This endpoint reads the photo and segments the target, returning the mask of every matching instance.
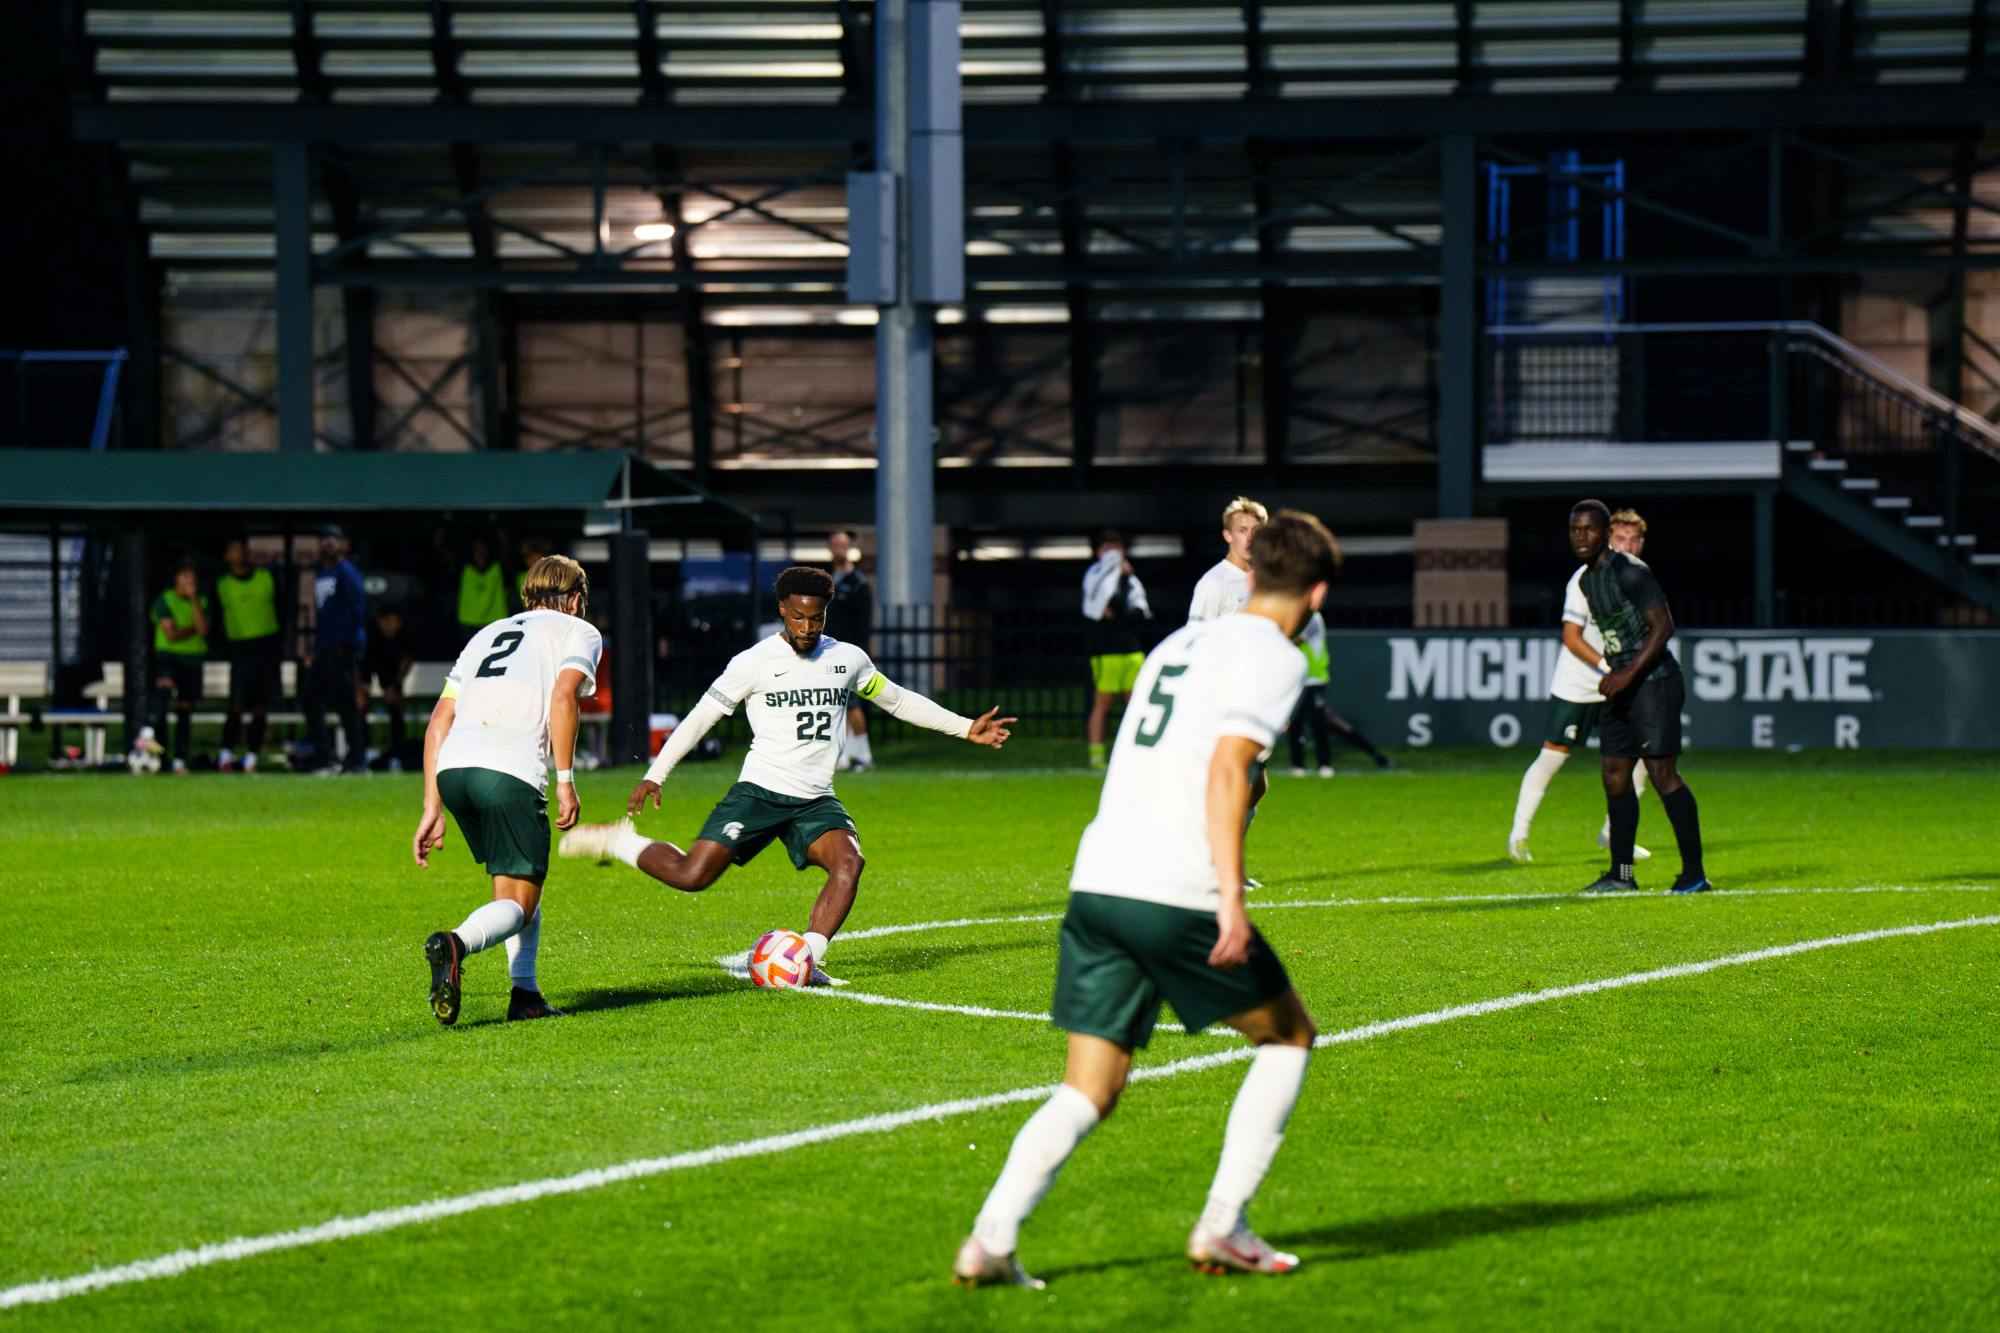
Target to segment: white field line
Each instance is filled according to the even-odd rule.
[[[662,1157],[636,1159],[615,1165],[328,1221],[311,1227],[214,1243],[62,1279],[50,1279],[0,1290],[0,1309],[53,1302],[111,1287],[175,1276],[202,1267],[440,1220],[482,1210],[575,1193],[666,1173],[785,1152],[810,1145],[945,1120],[998,1107],[1043,1099],[1055,1090],[1053,1085],[1037,1085],[976,1097],[943,1102]],[[1574,997],[1647,984],[1846,945],[2000,924],[2000,916],[1991,915],[1833,936],[1440,1009],[1321,1035],[1316,1046],[1359,1042],[1387,1034]],[[1135,1070],[1133,1081],[1161,1079],[1247,1060],[1255,1049],[1245,1046]]]
[[[1664,894],[1583,895],[1572,893],[1516,893],[1272,901],[1253,901],[1254,910],[1427,904],[1431,903],[1537,901],[1576,898],[1580,903],[1661,898]],[[848,983],[836,981],[835,988],[807,987],[805,994],[872,1005],[975,1017],[1046,1023],[1050,1017],[1046,1012],[1014,1011],[982,1006],[927,1002],[846,988]],[[842,942],[937,930],[1059,921],[1063,914],[1051,912],[987,918],[966,918],[877,926],[842,934]],[[1993,892],[1993,886],[1865,886],[1857,888],[1775,888],[1712,891],[1708,896],[1766,896],[1775,895],[1946,892]],[[733,975],[748,980],[748,951],[719,957],[716,962]],[[1213,1026],[1194,1036],[1228,1039],[1236,1035],[1232,1029]]]

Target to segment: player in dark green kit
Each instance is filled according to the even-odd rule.
[[[1679,665],[1667,648],[1675,627],[1665,595],[1647,564],[1609,546],[1610,511],[1600,500],[1586,500],[1572,508],[1567,535],[1574,555],[1585,565],[1580,586],[1603,637],[1608,671],[1598,686],[1606,700],[1599,724],[1603,775],[1610,825],[1611,867],[1586,892],[1637,891],[1634,850],[1640,805],[1632,784],[1635,765],[1641,759],[1673,827],[1683,867],[1670,892],[1699,893],[1712,888],[1705,874],[1696,801],[1677,770],[1685,689]]]

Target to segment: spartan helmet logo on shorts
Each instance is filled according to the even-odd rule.
[[[1573,741],[1577,738],[1578,728],[1576,724],[1569,724],[1564,728],[1564,733],[1567,738]]]
[[[723,831],[726,837],[732,842],[740,839],[745,827],[740,821],[731,821],[725,825]]]

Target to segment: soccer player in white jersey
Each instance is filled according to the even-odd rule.
[[[1533,818],[1554,778],[1574,748],[1588,743],[1605,701],[1597,686],[1605,672],[1603,635],[1593,620],[1581,588],[1582,566],[1573,573],[1565,588],[1562,618],[1562,649],[1552,676],[1543,747],[1522,778],[1507,847],[1510,858],[1525,863],[1533,860],[1528,843]],[[1635,510],[1623,509],[1613,516],[1609,540],[1611,547],[1637,558],[1644,548],[1646,522]],[[1644,765],[1637,765],[1634,772],[1635,794],[1644,795]],[[1610,831],[1608,818],[1598,834],[1599,847],[1609,847]],[[1634,860],[1651,858],[1649,850],[1635,845]]]
[[[1268,511],[1262,503],[1238,495],[1223,510],[1221,535],[1226,547],[1226,555],[1197,581],[1191,600],[1187,620],[1189,624],[1217,619],[1243,610],[1250,594],[1251,545],[1255,532],[1268,518]],[[1246,830],[1270,785],[1262,762],[1253,769]],[[1246,886],[1254,891],[1262,887],[1261,882],[1251,877]]]
[[[1242,613],[1182,627],[1148,656],[1118,735],[1096,817],[1081,836],[1061,938],[1052,1020],[1070,1034],[1063,1084],[1024,1124],[953,1266],[956,1281],[1041,1286],[1015,1259],[1018,1231],[1081,1140],[1111,1112],[1126,1084],[1135,1049],[1146,1045],[1165,999],[1190,1033],[1224,1020],[1257,1049],[1228,1118],[1220,1159],[1206,1203],[1186,1243],[1190,1261],[1206,1272],[1288,1273],[1298,1258],[1275,1250],[1249,1228],[1244,1213],[1277,1152],[1307,1069],[1316,1029],[1276,954],[1249,922],[1243,898],[1242,833],[1253,764],[1268,756],[1301,694],[1307,665],[1291,640],[1321,603],[1335,568],[1337,546],[1317,518],[1284,510],[1253,539],[1253,594]]]
[[[1187,617],[1189,623],[1216,619],[1242,610],[1249,597],[1249,573],[1251,566],[1251,540],[1258,527],[1268,519],[1268,510],[1260,503],[1239,495],[1226,506],[1222,516],[1222,537],[1226,547],[1226,556],[1204,573],[1195,586]]]
[[[559,830],[571,827],[581,814],[572,776],[580,697],[593,693],[602,643],[598,631],[583,618],[589,593],[585,570],[569,557],[554,555],[536,560],[521,585],[525,612],[487,625],[471,637],[450,673],[427,729],[424,752],[424,808],[412,842],[413,857],[421,869],[444,840],[448,810],[471,852],[493,878],[493,897],[454,930],[434,932],[423,946],[431,972],[430,1007],[441,1024],[454,1024],[461,1009],[462,959],[505,940],[512,984],[507,1017],[510,1021],[558,1016],[539,993],[536,968],[541,922],[540,903],[551,839],[545,792],[551,756],[556,772]]]
[[[853,819],[833,793],[833,776],[844,738],[851,695],[867,700],[905,722],[998,750],[1009,737],[1014,717],[996,717],[997,708],[970,720],[886,679],[862,649],[824,634],[826,609],[833,592],[833,579],[823,570],[793,566],[775,581],[781,631],[735,656],[665,743],[628,801],[628,816],[640,813],[648,799],[659,809],[661,786],[671,771],[718,721],[747,705],[753,740],[738,780],[718,803],[687,851],[642,836],[629,819],[613,824],[580,826],[563,838],[562,856],[614,857],[679,890],[698,893],[717,880],[731,863],[746,864],[773,841],[780,838],[798,871],[813,865],[827,874],[804,933],[813,961],[813,985],[828,982],[819,965],[855,900],[864,863]]]

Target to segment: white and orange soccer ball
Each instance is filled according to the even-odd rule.
[[[809,949],[804,937],[791,930],[780,929],[765,933],[756,942],[749,955],[749,973],[754,984],[760,987],[801,987],[807,984],[813,965]]]

